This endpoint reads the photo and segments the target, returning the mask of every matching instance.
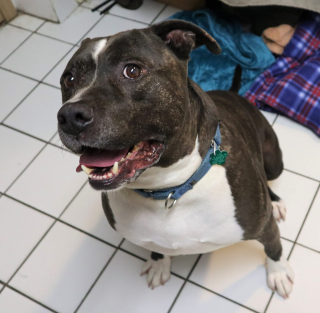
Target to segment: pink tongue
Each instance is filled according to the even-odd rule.
[[[120,150],[107,150],[95,149],[91,148],[83,153],[80,158],[80,162],[79,160],[80,165],[78,166],[77,171],[79,171],[79,166],[84,165],[88,167],[109,167],[114,165],[114,163],[119,161],[124,157],[126,156],[129,150],[129,148],[124,149]]]

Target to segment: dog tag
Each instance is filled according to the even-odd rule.
[[[210,160],[210,164],[213,165],[217,164],[218,165],[223,165],[225,162],[228,155],[229,154],[225,151],[216,150],[215,153],[210,155],[211,159]]]

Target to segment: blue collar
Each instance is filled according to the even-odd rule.
[[[221,153],[225,155],[222,163],[217,162],[212,160],[217,156],[217,151],[219,151],[218,154],[220,154],[221,135],[220,131],[219,124],[218,124],[214,139],[207,153],[202,162],[197,170],[186,182],[181,185],[165,189],[157,190],[133,189],[136,192],[146,198],[151,197],[156,200],[166,200],[165,208],[168,208],[167,204],[170,199],[175,200],[169,208],[171,208],[180,197],[188,191],[191,190],[196,183],[201,180],[210,169],[213,164],[217,164],[222,165],[225,161],[227,154],[225,151]]]

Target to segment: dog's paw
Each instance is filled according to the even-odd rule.
[[[170,257],[165,255],[163,259],[154,260],[150,258],[148,259],[144,265],[142,270],[141,275],[147,274],[147,280],[148,286],[152,289],[161,285],[162,285],[170,279],[170,273],[171,259]]]
[[[267,257],[267,283],[270,289],[276,292],[285,299],[289,298],[289,294],[291,293],[293,287],[294,279],[294,273],[287,260],[274,261]]]
[[[287,212],[286,208],[286,204],[285,204],[284,200],[280,199],[279,201],[272,201],[273,211],[274,218],[279,222],[280,222],[282,218],[282,220],[285,221]]]

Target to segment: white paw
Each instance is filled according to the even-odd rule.
[[[285,204],[284,200],[280,199],[279,201],[272,201],[273,211],[274,218],[279,222],[280,222],[282,218],[282,220],[285,221],[287,212],[286,208],[286,204]]]
[[[148,287],[152,287],[150,288],[153,289],[158,286],[162,285],[170,279],[170,273],[171,259],[170,257],[165,255],[163,259],[159,259],[156,261],[150,258],[148,259],[144,265],[142,270],[141,275],[147,274],[147,279]]]
[[[291,293],[293,287],[294,279],[294,273],[287,260],[274,261],[267,257],[267,283],[270,289],[276,292],[285,299],[289,298],[289,294]]]

